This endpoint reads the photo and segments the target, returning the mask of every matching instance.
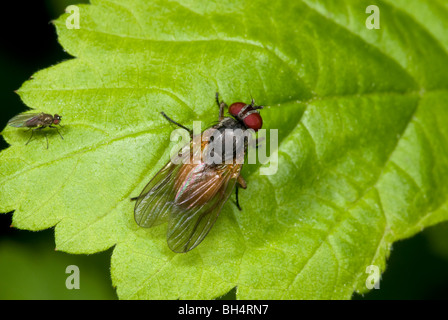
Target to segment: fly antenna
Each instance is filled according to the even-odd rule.
[[[249,93],[251,97],[251,107],[254,107],[255,103],[254,99],[251,92],[249,92]]]

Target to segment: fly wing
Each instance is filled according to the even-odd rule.
[[[137,224],[143,227],[152,227],[158,225],[167,221],[168,215],[174,199],[175,193],[173,186],[176,180],[176,177],[180,169],[182,164],[177,165],[169,161],[154,177],[146,186],[143,190],[141,194],[137,199],[134,210],[134,218]]]
[[[138,198],[137,198],[134,210],[134,219],[139,226],[149,228],[163,223],[168,220],[169,213],[173,205],[176,194],[175,191],[175,184],[179,179],[179,175],[186,159],[190,157],[189,152],[183,152],[176,160],[177,165],[170,160],[151,180],[145,187]]]
[[[14,127],[32,127],[34,123],[38,121],[40,113],[23,113],[25,114],[20,114],[15,116],[11,119],[9,120],[7,124]]]
[[[207,178],[196,184],[193,182],[188,193],[188,198],[183,197],[182,203],[177,202],[172,206],[169,218],[167,237],[168,245],[173,252],[186,252],[196,247],[205,237],[211,229],[219,214],[225,202],[227,201],[235,187],[236,182],[241,170],[242,165],[222,165],[219,169],[215,169]],[[184,204],[189,204],[186,208]]]

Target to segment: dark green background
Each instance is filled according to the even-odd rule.
[[[116,299],[115,289],[112,289],[109,269],[112,250],[92,255],[72,255],[55,251],[53,229],[40,232],[21,231],[10,227],[12,214],[0,214],[0,299]],[[77,1],[46,0],[48,1],[31,1],[25,5],[21,2],[16,2],[8,8],[3,7],[1,20],[0,75],[0,127],[3,128],[12,116],[28,109],[14,91],[35,72],[70,58],[58,43],[54,26],[50,22],[64,12],[66,5],[83,2]],[[383,275],[379,290],[374,290],[363,296],[355,295],[355,299],[448,299],[448,293],[448,224],[443,224],[426,230],[413,238],[394,244],[387,270]],[[65,268],[72,264],[80,267],[80,290],[68,290],[65,286],[66,277]],[[234,290],[222,298],[231,299],[235,297]],[[6,148],[7,144],[0,138],[0,149]]]

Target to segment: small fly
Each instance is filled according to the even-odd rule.
[[[235,161],[238,155],[243,155],[247,153],[248,143],[245,135],[235,135],[227,136],[227,133],[240,129],[244,132],[250,129],[257,131],[262,128],[262,118],[258,110],[264,107],[255,105],[253,99],[250,104],[239,102],[232,103],[229,108],[223,101],[219,101],[218,93],[216,93],[216,102],[219,107],[219,123],[207,129],[201,133],[202,137],[209,135],[212,130],[219,135],[214,134],[214,139],[201,139],[201,153],[208,148],[224,145],[226,138],[235,141],[237,147],[229,148],[216,148],[219,152],[222,160],[234,159],[231,161],[222,161],[222,163],[211,163],[202,157],[200,161],[193,161],[193,132],[170,118],[162,112],[163,116],[172,123],[189,131],[192,138],[188,146],[190,151],[183,155],[185,161],[176,161],[177,165],[171,159],[149,182],[138,197],[131,199],[136,201],[134,212],[134,219],[139,226],[149,228],[163,223],[168,222],[167,243],[171,250],[178,253],[188,252],[201,243],[213,226],[224,204],[229,198],[234,189],[236,193],[236,205],[241,210],[238,200],[238,187],[246,189],[247,185],[241,174],[242,165],[243,161]],[[227,107],[230,115],[225,118],[224,111]]]
[[[25,145],[27,145],[31,140],[35,131],[43,129],[47,127],[55,129],[63,140],[63,137],[59,131],[54,125],[58,125],[62,127],[60,124],[62,117],[56,113],[53,117],[51,114],[39,113],[26,113],[24,114],[20,114],[16,116],[9,120],[7,124],[13,127],[22,128],[20,127],[28,128],[32,131],[31,135]],[[47,150],[48,148],[48,138],[45,132],[47,144]]]

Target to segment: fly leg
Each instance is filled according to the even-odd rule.
[[[239,187],[237,184],[235,193],[236,199],[236,205],[239,210],[242,211],[242,209],[239,204],[238,195],[238,191]]]
[[[46,140],[47,146],[47,150],[49,148],[49,144],[48,139],[46,132],[44,132],[44,133]]]
[[[32,134],[31,135],[29,139],[28,140],[25,145],[29,145],[28,144],[31,140],[34,134],[34,133],[36,130],[40,130],[44,128],[45,127],[39,127],[35,129],[32,129]],[[31,127],[30,129],[27,131],[31,130]]]
[[[33,129],[29,139],[28,140],[25,145],[29,145],[28,144],[31,140],[33,136],[35,129]]]
[[[216,102],[219,108],[219,121],[222,121],[224,117],[224,109],[228,107],[226,103],[223,101],[220,102],[219,99],[219,94],[217,91],[215,96]]]
[[[241,175],[237,178],[236,195],[236,204],[237,208],[241,211],[242,209],[239,204],[238,195],[238,190],[240,186],[242,189],[246,189],[247,188],[247,184],[243,177]]]
[[[257,137],[255,141],[255,146],[258,150],[258,148],[263,146],[263,141],[267,140],[264,138],[266,137],[260,137],[262,138]]]
[[[193,135],[193,131],[190,129],[173,120],[170,118],[162,111],[161,114],[170,122],[186,130],[191,134],[189,135]]]
[[[58,128],[50,125],[49,127],[52,128],[56,129],[56,130],[60,136],[62,140],[63,139],[64,139],[60,132],[59,132]]]

